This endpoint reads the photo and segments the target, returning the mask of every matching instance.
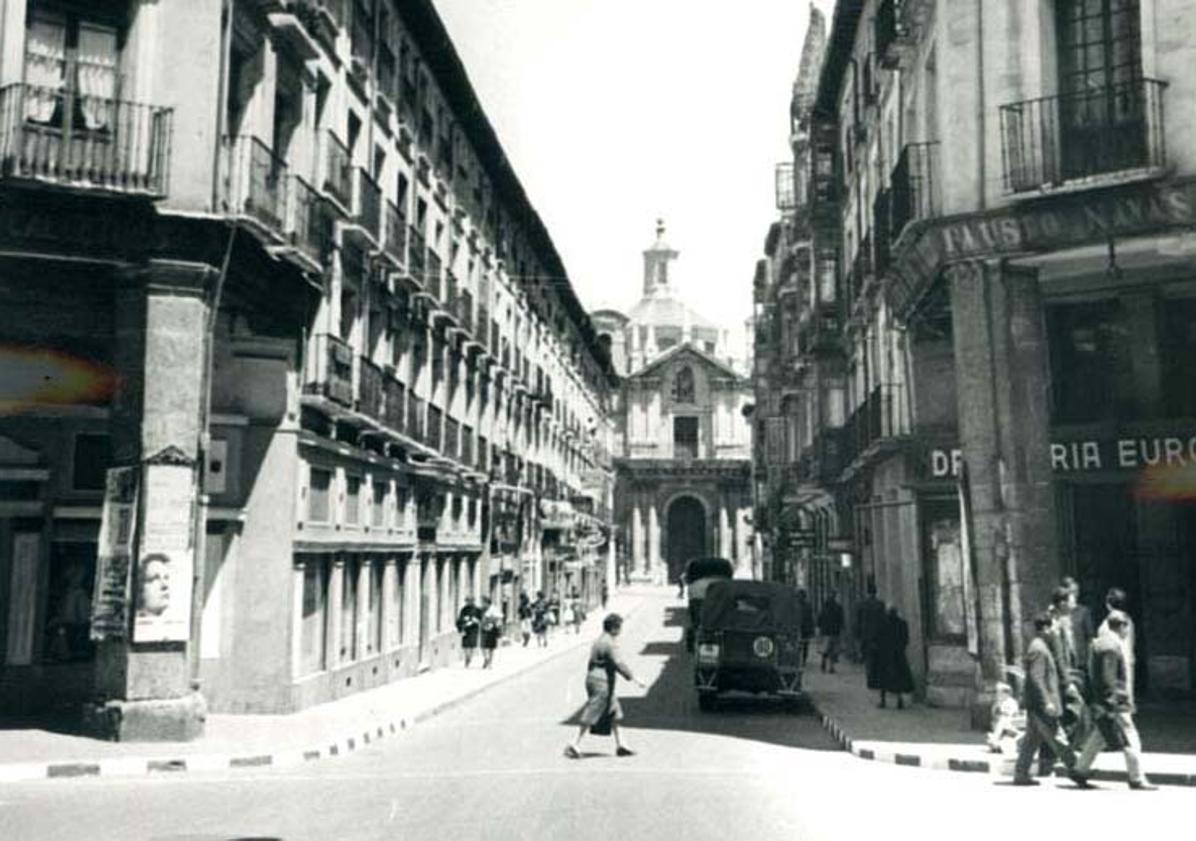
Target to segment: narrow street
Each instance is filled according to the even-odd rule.
[[[747,699],[725,702],[717,713],[699,713],[690,687],[686,655],[680,644],[682,607],[671,593],[659,590],[628,620],[623,645],[637,674],[650,685],[646,693],[627,686],[622,694],[635,758],[615,759],[611,739],[590,738],[582,761],[570,761],[560,755],[583,699],[584,648],[556,659],[419,726],[406,736],[360,750],[351,756],[289,770],[263,769],[122,781],[101,779],[14,785],[0,791],[0,838],[76,839],[127,838],[202,841],[253,838],[304,839],[560,838],[809,839],[836,837],[959,838],[960,824],[940,818],[959,816],[974,822],[974,837],[1006,837],[1027,819],[1042,827],[1065,824],[1085,836],[1098,827],[1105,834],[1151,825],[1178,825],[1192,794],[1181,789],[1138,794],[1111,784],[1101,791],[1080,792],[1050,780],[1037,790],[1017,790],[987,775],[952,774],[865,762],[837,750],[812,713],[791,714],[769,701]]]

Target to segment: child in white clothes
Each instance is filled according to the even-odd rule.
[[[991,709],[992,726],[985,739],[990,752],[1010,754],[1016,752],[1017,741],[1022,734],[1022,727],[1018,725],[1022,718],[1019,704],[1013,696],[1012,688],[1007,683],[997,683],[996,688],[996,698]]]

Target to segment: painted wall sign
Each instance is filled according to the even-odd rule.
[[[938,219],[924,226],[896,256],[894,282],[889,285],[890,304],[899,312],[904,312],[947,264],[967,260],[1049,250],[1175,227],[1196,227],[1196,179],[1146,182],[1080,196],[1070,195],[1013,205],[1002,210]]]
[[[107,470],[99,538],[93,595],[90,635],[92,640],[125,639],[128,632],[129,586],[137,507],[139,467],[120,467]]]
[[[143,519],[135,580],[136,608],[133,639],[138,642],[185,641],[189,639],[194,546],[192,539],[193,502],[195,494],[195,477],[193,466],[176,464],[146,464],[144,468],[142,513]]]
[[[1106,471],[1134,471],[1161,465],[1196,465],[1196,435],[1129,435],[1111,439],[1086,439],[1051,442],[1048,455],[1053,472],[1061,474]],[[962,452],[960,448],[940,447],[929,449],[926,458],[930,477],[936,479],[958,479],[962,462]]]

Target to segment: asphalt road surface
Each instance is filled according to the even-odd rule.
[[[744,698],[708,714],[698,711],[681,639],[683,608],[670,591],[648,598],[626,625],[621,646],[647,690],[622,685],[628,739],[638,755],[616,759],[610,738],[586,737],[586,758],[572,761],[561,756],[584,698],[585,648],[559,657],[403,734],[342,757],[291,769],[253,769],[157,778],[56,780],[0,787],[0,839],[160,839],[172,841],[231,841],[235,839],[469,839],[548,839],[567,841],[658,838],[679,841],[751,839],[925,839],[1074,837],[1078,838],[1189,837],[1195,793],[1189,788],[1136,793],[1110,783],[1095,791],[1078,791],[1065,781],[1020,790],[985,775],[937,772],[859,760],[836,749],[811,713],[794,713],[771,701]]]

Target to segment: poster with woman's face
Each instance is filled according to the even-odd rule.
[[[193,554],[192,514],[195,489],[193,469],[189,466],[149,464],[145,469],[142,534],[135,566],[134,592],[136,600],[133,625],[135,642],[187,641],[190,634],[191,593]]]

